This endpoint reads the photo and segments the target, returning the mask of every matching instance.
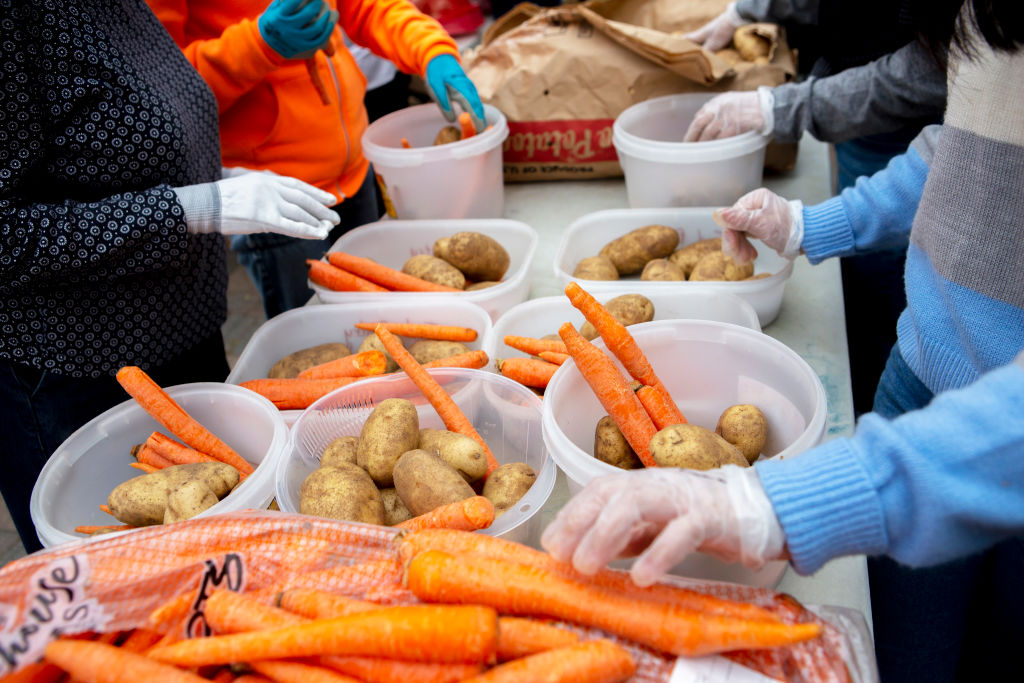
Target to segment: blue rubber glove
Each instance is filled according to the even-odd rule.
[[[433,58],[427,65],[425,78],[431,98],[437,103],[446,119],[451,122],[455,121],[456,115],[451,105],[450,98],[459,103],[464,111],[469,112],[477,133],[482,132],[486,127],[485,115],[482,103],[475,87],[464,71],[456,58],[449,54],[444,54]]]
[[[286,59],[305,59],[311,57],[328,43],[338,16],[336,11],[330,10],[324,0],[274,0],[258,19],[258,28],[263,39],[272,49]]]

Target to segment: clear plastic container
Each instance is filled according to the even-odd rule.
[[[391,216],[403,219],[460,218],[497,218],[503,215],[504,201],[502,145],[508,134],[507,118],[492,105],[484,105],[488,129],[468,139],[433,147],[434,138],[443,127],[450,125],[433,103],[404,108],[380,118],[369,126],[362,137],[363,152],[372,165]],[[405,137],[412,147],[404,148],[400,142]]]
[[[602,292],[637,292],[649,297],[661,293],[733,294],[749,302],[757,313],[762,328],[768,326],[777,316],[781,307],[785,284],[792,274],[793,262],[780,256],[769,247],[756,243],[758,255],[754,262],[754,275],[768,273],[772,275],[755,280],[735,281],[642,281],[637,275],[617,280],[605,281],[577,279],[571,275],[579,261],[585,257],[597,255],[605,244],[635,229],[653,224],[665,225],[676,230],[680,235],[679,248],[703,239],[721,236],[721,229],[711,217],[716,207],[694,207],[663,209],[616,209],[599,211],[584,215],[572,223],[565,231],[554,258],[554,270],[557,281],[563,286],[576,279],[585,290],[595,295]]]
[[[130,453],[132,446],[143,442],[154,430],[171,435],[133,400],[129,399],[101,414],[77,430],[51,455],[35,483],[30,500],[30,514],[40,541],[45,548],[87,537],[73,532],[75,526],[117,524],[116,520],[99,509],[116,486],[143,473],[129,466],[134,460]],[[274,478],[278,462],[287,450],[288,428],[273,403],[256,393],[231,384],[211,383],[191,383],[166,388],[167,392],[183,409],[255,467],[255,471],[227,497],[199,515],[203,516],[252,508],[266,508],[274,497]]]
[[[700,107],[717,93],[690,93],[654,98],[629,107],[618,116],[613,125],[613,141],[624,175],[629,205],[634,208],[714,205],[732,203],[741,196],[762,184],[764,158],[768,137],[752,131],[724,139],[700,142],[682,142],[683,136]]]
[[[491,319],[481,307],[470,302],[439,299],[435,296],[422,298],[414,304],[408,300],[341,304],[312,305],[286,311],[263,323],[255,332],[246,345],[225,382],[233,384],[266,377],[269,370],[278,360],[295,351],[331,342],[344,342],[354,354],[363,340],[371,332],[355,328],[355,323],[376,321],[421,323],[463,326],[475,329],[479,334],[474,342],[464,342],[470,349],[482,349],[491,332]],[[285,410],[280,412],[290,427],[298,418],[302,410]]]
[[[817,374],[799,355],[774,338],[757,331],[727,323],[695,320],[671,320],[638,324],[628,328],[690,423],[714,430],[721,411],[734,404],[747,403],[757,406],[766,416],[770,432],[762,457],[782,458],[795,456],[819,443],[824,436],[828,416],[825,391]],[[593,457],[594,427],[606,412],[574,365],[569,362],[554,375],[544,394],[543,436],[549,452],[566,475],[570,493],[575,494],[593,478],[622,471]],[[768,586],[779,579],[786,563],[773,563],[758,573],[699,554],[690,557],[672,573],[690,577]],[[597,338],[594,343],[604,349],[604,342]]]
[[[537,474],[537,480],[516,506],[497,518],[491,527],[481,532],[537,547],[541,518],[538,514],[550,495],[555,482],[556,466],[547,453],[541,431],[541,401],[532,391],[499,375],[479,370],[438,368],[427,370],[446,390],[486,442],[499,463],[527,462]],[[363,423],[378,402],[391,398],[410,399],[417,407],[420,428],[445,428],[441,419],[404,373],[393,376],[374,378],[341,388],[322,398],[305,410],[291,430],[288,455],[279,461],[276,486],[277,502],[282,511],[298,512],[300,483],[319,465],[319,454],[332,439],[344,435],[358,436]]]
[[[463,301],[478,304],[495,320],[504,311],[528,298],[530,286],[529,274],[532,259],[538,243],[538,235],[534,229],[522,222],[502,219],[468,219],[464,220],[384,220],[362,226],[346,233],[328,251],[340,251],[372,259],[379,263],[399,270],[412,255],[430,254],[435,240],[464,231],[474,231],[490,236],[505,248],[510,258],[510,265],[503,279],[499,284],[480,290],[450,293],[390,292],[347,292],[331,290],[309,281],[309,285],[323,303],[379,303],[400,301],[410,306],[419,306],[419,302],[429,297],[441,297],[447,301]]]

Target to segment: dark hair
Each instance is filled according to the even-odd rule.
[[[1024,45],[1024,3],[1020,0],[913,0],[914,25],[920,39],[943,64],[951,50],[971,58],[980,46],[976,37],[971,34],[976,31],[990,48],[1013,53]]]

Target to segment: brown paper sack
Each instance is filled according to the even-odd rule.
[[[484,102],[494,105],[506,115],[510,131],[503,148],[504,177],[507,182],[614,177],[623,175],[612,141],[613,120],[630,105],[670,94],[755,89],[760,85],[775,86],[792,79],[796,72],[796,55],[786,42],[782,28],[772,24],[757,24],[757,34],[770,42],[769,56],[756,62],[743,61],[734,49],[712,53],[680,35],[699,27],[725,10],[728,0],[591,0],[578,4],[546,9],[529,3],[519,4],[491,25],[479,45],[463,57],[464,66]],[[783,170],[795,160],[795,145],[783,155],[776,169]]]

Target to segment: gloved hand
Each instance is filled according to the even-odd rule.
[[[557,560],[570,563],[581,573],[591,575],[617,557],[627,557],[640,553],[631,570],[632,581],[641,586],[652,585],[692,552],[704,552],[727,562],[741,562],[754,570],[785,555],[784,533],[754,469],[728,465],[715,470],[699,471],[674,468],[651,468],[604,476],[592,481],[566,504],[542,534],[541,545]]]
[[[456,58],[448,54],[442,54],[431,59],[426,68],[425,79],[430,96],[437,103],[446,119],[451,122],[455,122],[456,116],[449,99],[453,99],[460,104],[463,110],[469,113],[477,133],[482,132],[486,127],[485,112],[475,86],[466,74]]]
[[[274,0],[259,17],[257,23],[262,39],[276,52],[286,59],[305,59],[310,57],[327,44],[338,18],[337,12],[330,9],[324,0]]]
[[[716,210],[713,214],[714,220],[723,228],[722,239],[723,252],[741,264],[751,261],[757,256],[757,251],[748,241],[749,236],[757,238],[786,258],[795,258],[800,252],[804,234],[802,202],[798,200],[787,200],[765,188],[759,188],[741,197],[732,207]]]
[[[705,49],[714,52],[728,46],[732,41],[733,35],[736,29],[751,22],[738,15],[734,1],[727,6],[725,11],[717,17],[698,29],[682,36],[696,43],[702,44]]]
[[[333,195],[297,179],[268,172],[250,171],[214,182],[173,189],[184,209],[189,232],[197,234],[219,233],[227,235],[236,235],[269,232],[300,238],[325,239],[330,229],[341,221],[339,215],[329,208],[337,202]]]
[[[771,134],[774,122],[773,109],[774,99],[770,88],[760,87],[755,91],[729,92],[718,95],[707,102],[698,110],[684,137],[684,142],[693,142],[713,140],[734,136],[753,130],[765,135]]]

